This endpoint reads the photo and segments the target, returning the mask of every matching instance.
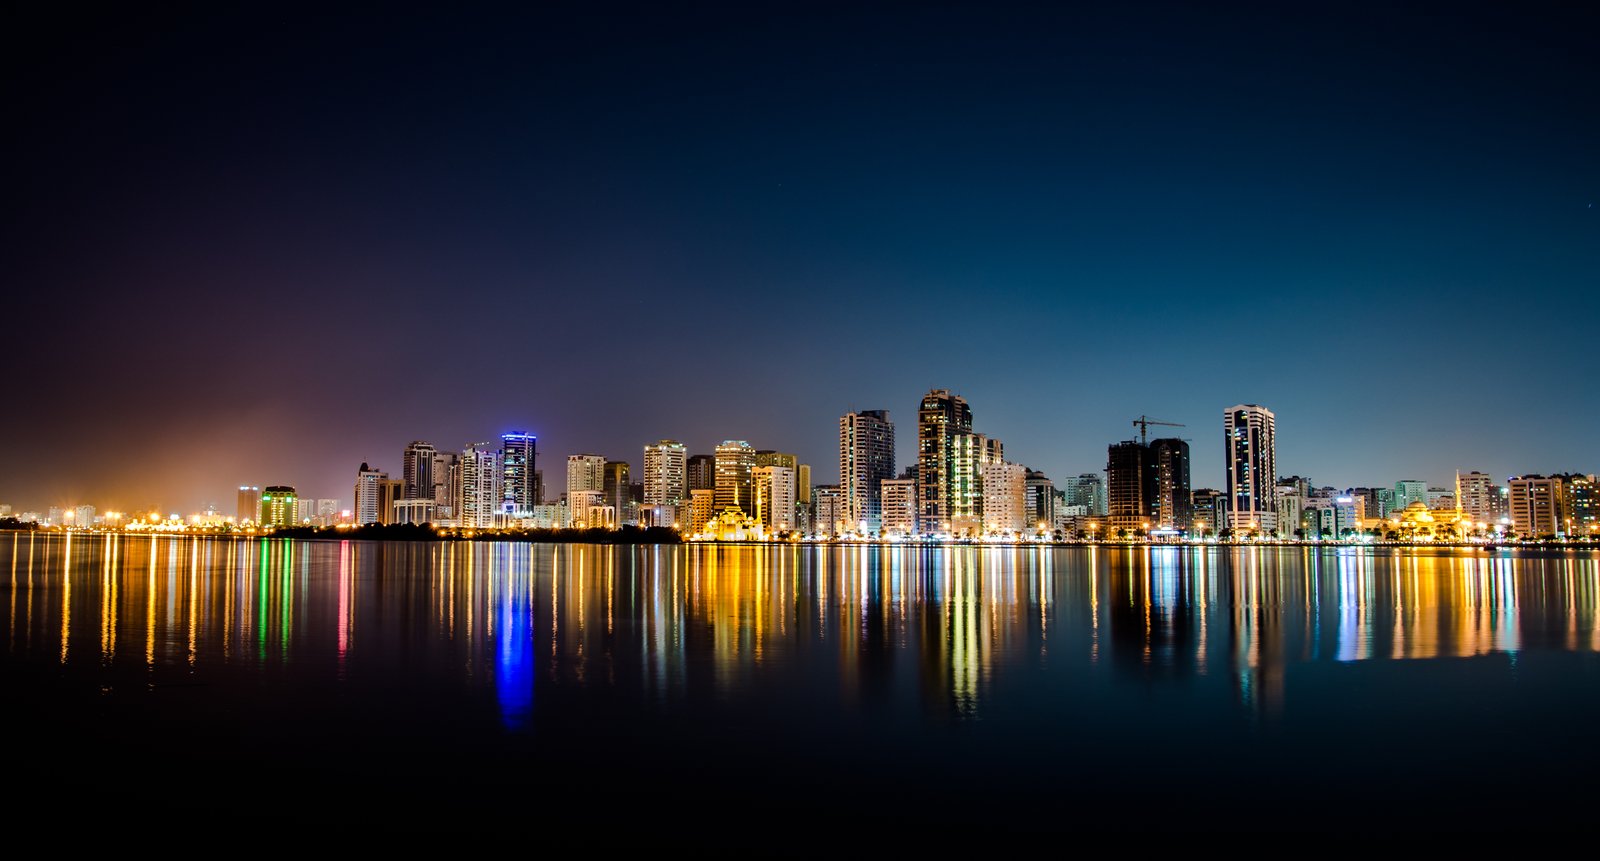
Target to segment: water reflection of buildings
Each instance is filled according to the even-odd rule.
[[[773,686],[834,691],[842,703],[891,708],[914,701],[921,716],[975,717],[994,696],[1077,698],[1105,680],[1155,684],[1228,684],[1250,708],[1269,715],[1285,702],[1295,664],[1471,657],[1530,650],[1600,650],[1596,560],[1582,555],[1506,556],[1442,549],[1421,553],[1309,548],[1094,548],[1063,550],[983,547],[599,547],[477,543],[300,542],[265,539],[15,533],[0,537],[0,565],[9,559],[8,648],[11,655],[140,671],[147,680],[174,672],[317,670],[338,684],[407,683],[401,672],[455,680],[483,693],[509,727],[530,727],[537,702],[566,702],[586,688],[613,687],[663,701],[702,693],[729,698]]]

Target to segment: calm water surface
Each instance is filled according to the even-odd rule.
[[[342,820],[349,801],[534,816],[543,821],[671,828],[725,811],[727,828],[780,829],[844,817],[852,826],[1021,831],[1089,825],[1219,829],[1528,828],[1586,823],[1600,757],[1600,571],[1592,554],[1382,550],[608,547],[70,536],[1,533],[8,775],[46,799],[123,787],[190,811],[237,809],[242,793],[294,799],[296,816]]]

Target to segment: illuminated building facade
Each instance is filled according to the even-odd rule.
[[[248,522],[252,523],[256,522],[260,512],[261,489],[257,486],[240,486],[238,489],[236,515],[237,522],[242,524]]]
[[[755,466],[755,451],[745,440],[726,440],[715,448],[715,491],[716,507],[719,512],[732,506],[747,514],[754,512],[753,487],[753,470]]]
[[[604,491],[600,489],[569,490],[567,498],[572,524],[575,528],[586,528],[609,525],[604,523],[595,524],[596,511],[600,509],[609,509],[614,512],[614,508],[606,504]],[[603,519],[606,515],[603,511],[600,515]]]
[[[965,399],[954,395],[947,389],[935,389],[928,392],[921,401],[918,418],[918,521],[922,529],[929,532],[943,530],[956,513],[954,438],[958,434],[970,433],[973,427],[972,412]]]
[[[461,492],[460,456],[455,453],[436,451],[433,458],[432,471],[433,484],[432,497],[435,503],[436,519],[452,521],[459,515],[456,508]]]
[[[887,410],[866,410],[847,413],[839,419],[839,450],[840,487],[847,521],[864,526],[867,532],[878,532],[882,527],[882,482],[896,477],[894,428]]]
[[[1241,404],[1226,409],[1224,417],[1226,498],[1226,526],[1236,531],[1272,535],[1276,530],[1276,509],[1274,499],[1276,480],[1275,435],[1275,414],[1261,405]]]
[[[1044,473],[1030,469],[1026,471],[1025,482],[1025,517],[1029,529],[1038,529],[1040,524],[1045,524],[1045,529],[1054,529],[1056,522],[1056,506],[1057,494],[1052,482]]]
[[[690,495],[687,520],[680,520],[680,531],[690,534],[699,534],[704,532],[707,524],[715,514],[715,490],[702,488],[688,491]]]
[[[1476,471],[1456,475],[1458,507],[1476,522],[1492,522],[1496,521],[1495,498],[1497,489],[1490,475]]]
[[[1066,494],[1066,505],[1083,506],[1086,516],[1103,517],[1108,513],[1108,501],[1104,476],[1100,473],[1083,473],[1066,479],[1064,490]]]
[[[1513,528],[1520,538],[1535,538],[1555,536],[1565,531],[1565,486],[1561,478],[1553,476],[1530,475],[1511,478],[1508,483],[1510,494],[1510,515]]]
[[[755,519],[769,533],[790,531],[795,528],[794,520],[796,489],[796,470],[786,466],[756,466],[753,471]]]
[[[536,436],[523,432],[510,432],[502,435],[500,454],[501,482],[501,511],[512,517],[524,517],[532,506],[540,502],[535,486],[534,473],[536,462]]]
[[[1188,442],[1177,437],[1150,440],[1149,447],[1155,474],[1155,496],[1152,508],[1153,522],[1160,528],[1188,531],[1191,521],[1190,453]]]
[[[589,454],[576,454],[568,456],[567,467],[566,486],[570,505],[571,493],[581,491],[605,491],[605,458],[597,455]]]
[[[950,507],[949,533],[955,535],[979,535],[983,530],[983,466],[1004,462],[1003,447],[1000,441],[978,433],[963,432],[952,435],[949,441],[951,468],[950,488],[952,493]]]
[[[1563,477],[1564,484],[1563,493],[1566,505],[1566,533],[1570,536],[1600,536],[1600,492],[1595,475],[1568,474]]]
[[[677,505],[688,498],[686,447],[678,441],[665,439],[645,446],[643,453],[643,501],[650,505]]]
[[[981,498],[983,531],[988,534],[1015,534],[1031,528],[1037,528],[1037,523],[1029,524],[1027,520],[1026,501],[1026,469],[1022,464],[1002,462],[984,463],[980,469],[982,480],[982,494]]]
[[[881,516],[882,533],[906,536],[916,534],[917,530],[917,482],[913,470],[912,474],[881,481],[880,494],[882,503]]]
[[[294,525],[297,508],[297,497],[295,488],[291,486],[268,486],[262,490],[258,519],[258,524],[265,528],[285,527]]]
[[[1425,481],[1417,480],[1403,480],[1395,482],[1393,508],[1398,511],[1406,510],[1413,502],[1422,502],[1426,507],[1427,497],[1427,485]]]
[[[388,480],[387,473],[372,468],[364,461],[360,466],[353,493],[353,522],[357,525],[386,522],[387,517],[382,504],[380,487],[381,483]]]
[[[502,500],[501,475],[498,450],[488,442],[469,445],[461,454],[461,499],[457,516],[458,525],[467,528],[493,528],[497,522],[496,516]]]
[[[606,461],[603,466],[604,482],[602,487],[606,504],[614,509],[617,523],[631,523],[636,521],[635,506],[632,499],[629,463],[620,461]]]
[[[1199,488],[1191,491],[1191,521],[1193,525],[1192,536],[1203,538],[1207,532],[1214,536],[1221,530],[1224,494],[1220,491],[1210,488]]]
[[[433,523],[435,519],[435,503],[430,497],[423,499],[398,499],[393,504],[393,514],[391,522],[398,524],[424,524]],[[409,487],[402,479],[401,488],[403,493],[409,491]]]
[[[423,441],[413,441],[403,449],[402,464],[403,498],[409,500],[432,499],[434,494],[434,482],[433,470],[436,451],[433,445]]]
[[[812,534],[825,537],[835,537],[849,530],[845,518],[840,489],[837,485],[817,485],[813,491],[813,515]]]

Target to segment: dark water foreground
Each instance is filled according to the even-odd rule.
[[[350,824],[359,809],[418,824],[501,820],[674,842],[755,832],[773,850],[841,828],[969,839],[1057,829],[1514,829],[1579,827],[1589,821],[1600,777],[1600,570],[1592,554],[1285,548],[846,548],[628,547],[95,537],[0,533],[8,789],[23,794],[13,815],[107,802],[108,817],[223,816],[282,809],[298,823]]]

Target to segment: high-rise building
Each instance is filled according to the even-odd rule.
[[[1025,508],[1025,517],[1030,529],[1054,529],[1056,520],[1055,505],[1057,494],[1051,481],[1044,473],[1030,469],[1026,471],[1025,484],[1026,491]]]
[[[616,461],[606,461],[603,466],[603,488],[605,504],[614,508],[617,523],[632,523],[636,521],[635,507],[631,494],[630,464],[626,462]]]
[[[756,520],[769,532],[785,532],[795,529],[796,470],[786,466],[757,466],[753,468],[752,477]]]
[[[503,500],[501,481],[502,473],[499,461],[499,452],[488,442],[467,445],[460,458],[461,498],[457,508],[456,520],[460,526],[467,528],[492,528],[497,524],[496,515]]]
[[[689,491],[690,497],[688,508],[689,514],[686,522],[682,522],[682,531],[692,535],[700,534],[706,531],[706,527],[715,514],[715,491],[711,489],[698,488]]]
[[[1425,481],[1417,480],[1403,480],[1396,482],[1394,489],[1394,510],[1403,511],[1415,502],[1427,503],[1427,485]]]
[[[754,466],[758,467],[765,466],[780,466],[794,469],[798,469],[798,459],[796,454],[780,452],[773,450],[757,450],[755,453]]]
[[[886,479],[881,482],[880,495],[882,503],[881,529],[883,533],[907,536],[917,533],[916,510],[917,481],[914,470],[908,470],[908,474],[898,478]]]
[[[436,450],[431,444],[423,441],[413,441],[404,448],[402,464],[403,498],[408,500],[433,498],[435,482],[433,472]]]
[[[339,499],[317,499],[316,504],[316,524],[322,527],[333,526],[339,522]]]
[[[1068,505],[1083,506],[1088,517],[1105,517],[1108,512],[1108,501],[1104,477],[1101,473],[1083,473],[1066,480],[1066,500]]]
[[[1150,447],[1135,440],[1128,440],[1108,446],[1106,473],[1106,487],[1108,510],[1107,525],[1110,530],[1120,529],[1137,532],[1157,525],[1156,500],[1158,488],[1157,471]]]
[[[502,434],[500,456],[501,478],[501,509],[505,514],[519,518],[527,516],[533,506],[539,502],[535,487],[534,474],[536,463],[536,436],[525,432],[516,431]]]
[[[261,489],[257,486],[240,486],[238,490],[236,516],[236,521],[241,524],[247,522],[256,522],[260,512]]]
[[[839,419],[839,451],[840,487],[847,519],[859,525],[864,524],[867,532],[879,532],[882,527],[882,482],[894,478],[896,474],[894,428],[887,410],[866,410],[847,413]]]
[[[606,461],[604,457],[592,454],[575,454],[568,457],[566,485],[570,505],[571,494],[578,491],[605,491],[605,469]],[[578,519],[574,513],[574,523]]]
[[[1189,444],[1184,440],[1175,438],[1160,438],[1148,442],[1155,474],[1155,497],[1152,508],[1153,523],[1160,528],[1188,531],[1192,520],[1191,503]]]
[[[687,498],[686,447],[680,442],[664,439],[644,447],[643,458],[643,502],[653,505],[677,505]]]
[[[1214,536],[1220,532],[1224,505],[1224,494],[1216,489],[1206,488],[1196,488],[1191,493],[1191,508],[1193,528],[1192,535],[1202,539],[1208,532]]]
[[[1003,462],[1003,448],[999,440],[993,440],[982,434],[967,431],[950,435],[948,443],[951,467],[949,485],[951,496],[948,508],[950,519],[947,531],[954,535],[977,535],[983,531],[983,466]]]
[[[840,488],[836,485],[819,485],[813,488],[813,515],[812,534],[825,537],[835,537],[851,529],[845,519]]]
[[[747,514],[753,513],[753,496],[752,473],[754,468],[755,450],[744,440],[727,440],[716,447],[715,462],[716,484],[715,482],[716,506],[719,513],[729,507],[735,507]]]
[[[1276,479],[1275,438],[1275,415],[1265,407],[1249,404],[1240,404],[1227,409],[1224,414],[1226,498],[1226,526],[1234,530],[1273,534],[1276,530],[1276,511],[1273,497]]]
[[[713,455],[700,454],[691,456],[686,461],[687,490],[715,490],[716,483],[715,460]]]
[[[928,392],[921,401],[918,417],[918,522],[921,529],[928,532],[948,530],[955,514],[956,496],[954,485],[954,455],[952,439],[957,434],[970,433],[973,425],[971,409],[964,398],[954,395],[947,389],[935,389]]]
[[[353,521],[357,526],[375,523],[387,522],[387,514],[382,505],[380,483],[388,480],[387,473],[372,468],[364,461],[360,466],[354,488]]]
[[[1458,507],[1473,521],[1481,523],[1493,523],[1495,518],[1494,503],[1495,487],[1491,476],[1477,471],[1473,471],[1463,474],[1458,472],[1456,482]]]
[[[1011,534],[1037,527],[1037,523],[1029,524],[1026,515],[1026,469],[1022,464],[1002,462],[985,463],[981,468],[982,482],[982,510],[983,530],[987,533]]]
[[[1563,476],[1563,494],[1566,506],[1565,517],[1566,534],[1570,536],[1585,536],[1594,537],[1600,533],[1600,488],[1594,475],[1569,474]]]
[[[1510,491],[1510,514],[1514,530],[1521,538],[1536,538],[1556,535],[1565,531],[1566,506],[1564,481],[1558,476],[1529,475],[1511,478],[1508,483]]]
[[[432,495],[435,505],[435,513],[438,518],[452,521],[460,515],[456,507],[461,495],[460,455],[452,452],[436,451],[433,458],[432,472],[433,484]]]
[[[257,523],[264,528],[286,527],[294,525],[297,511],[297,497],[295,488],[290,486],[267,486],[262,491]]]

